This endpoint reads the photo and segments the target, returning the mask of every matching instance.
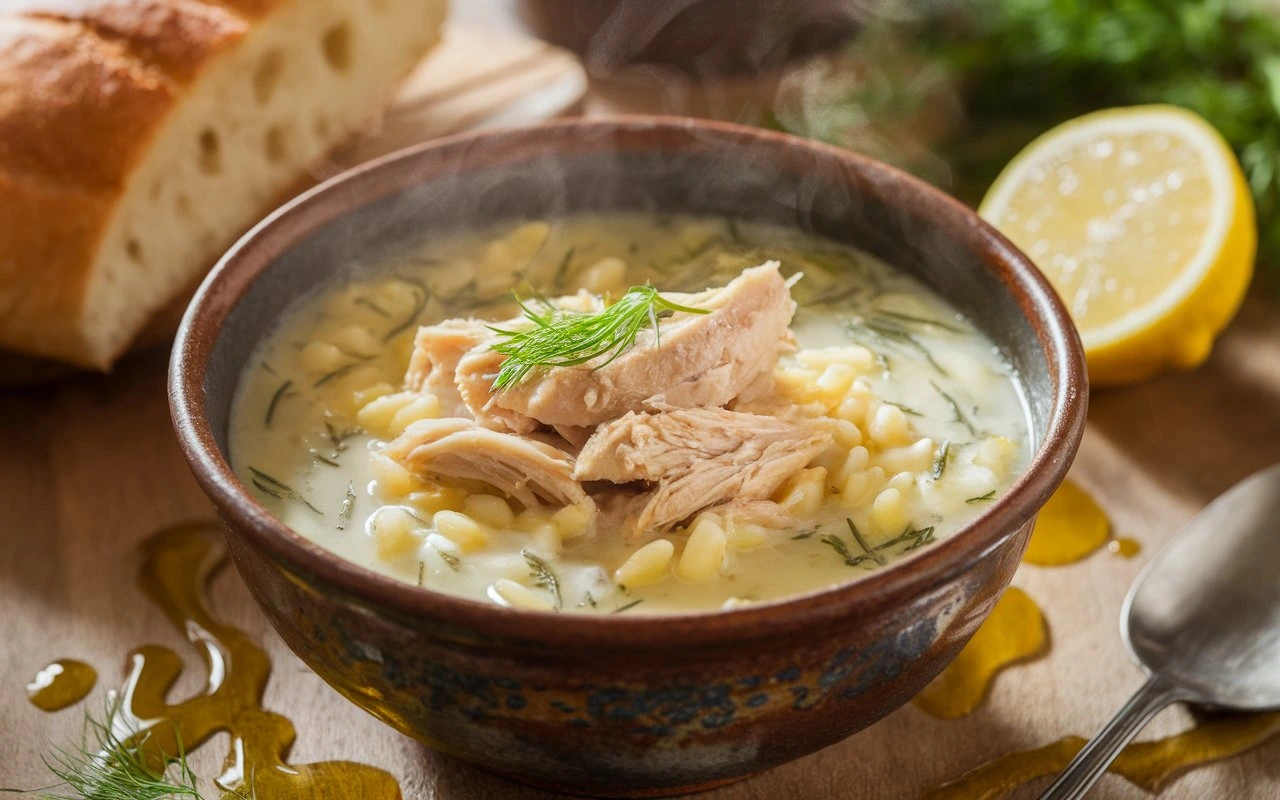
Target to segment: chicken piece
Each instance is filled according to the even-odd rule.
[[[580,481],[602,480],[622,484],[640,480],[656,485],[635,523],[638,530],[663,529],[674,526],[700,511],[728,502],[741,503],[768,498],[787,478],[801,469],[831,443],[830,431],[817,423],[789,422],[771,417],[717,408],[665,408],[655,413],[629,413],[598,428],[579,454],[572,475]]]
[[[430,392],[439,400],[442,416],[467,418],[473,416],[456,384],[455,375],[460,360],[470,351],[488,343],[494,336],[484,321],[469,318],[447,320],[435,325],[420,327],[415,337],[414,349],[405,378],[405,389]]]
[[[490,388],[504,357],[480,347],[462,358],[455,376],[464,400],[478,420],[485,414],[498,425],[514,431],[528,430],[537,425],[591,427],[656,404],[678,407],[720,406],[729,402],[776,361],[780,341],[784,343],[796,306],[775,261],[747,270],[724,287],[695,294],[663,295],[676,303],[710,310],[708,314],[677,313],[662,323],[660,343],[647,328],[637,336],[634,346],[605,366],[606,356],[581,365],[550,368],[524,383],[494,395]]]
[[[438,476],[480,481],[494,487],[527,507],[543,504],[559,507],[572,505],[584,508],[594,517],[596,506],[578,481],[572,477],[573,459],[566,453],[546,443],[484,428],[472,420],[448,418],[423,420],[410,424],[402,434],[388,444],[382,453],[419,475]]]

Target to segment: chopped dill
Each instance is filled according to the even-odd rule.
[[[958,327],[929,318],[911,315],[899,312],[880,309],[875,314],[903,323],[920,325],[932,327],[958,334],[963,334],[967,332]]]
[[[881,402],[885,404],[895,406],[905,414],[910,416],[923,417],[922,413],[909,407],[897,402],[882,400]]]
[[[938,386],[935,382],[931,381],[931,385],[935,390],[951,407],[953,414],[953,421],[959,423],[965,427],[971,435],[978,436],[976,428],[969,420],[953,397]]]
[[[935,529],[933,525],[925,528],[907,532],[911,537],[911,541],[909,545],[904,548],[903,552],[910,552],[934,541],[935,539],[934,533]]]
[[[296,394],[297,393],[292,391],[293,382],[291,379],[285,381],[272,395],[265,414],[264,423],[264,428],[270,428],[278,405],[283,400]]]
[[[578,603],[578,607],[582,607],[585,605],[590,605],[593,609],[598,607],[597,601],[589,591],[584,594],[584,600]]]
[[[320,516],[324,516],[324,513],[304,497],[297,493],[293,488],[270,475],[250,465],[249,470],[252,474],[252,483],[262,492],[277,499],[291,499],[300,502],[310,510]]]
[[[385,318],[390,318],[390,313],[370,299],[362,296],[354,299],[353,304],[358,305],[362,305],[368,308],[377,314]]]
[[[618,607],[610,613],[617,614],[625,612],[637,606],[643,602],[643,598],[640,598]]]
[[[878,565],[883,566],[887,563],[886,559],[876,550],[870,547],[855,524],[852,519],[847,517],[846,522],[853,538],[862,549],[875,560]]]
[[[431,293],[424,284],[414,279],[401,276],[397,276],[397,280],[412,287],[415,295],[415,306],[405,320],[392,327],[383,337],[383,342],[388,342],[395,337],[415,325],[431,298]]]
[[[423,587],[425,582],[425,562],[420,560],[418,563],[417,582],[417,586]]]
[[[858,566],[869,559],[870,555],[864,555],[854,556],[850,551],[845,543],[835,535],[828,534],[821,537],[820,541],[831,547],[843,560],[846,565],[851,566]]]
[[[811,530],[802,531],[791,537],[791,540],[804,540],[810,538],[816,533],[816,529],[809,529]]]
[[[951,444],[950,440],[944,440],[934,461],[930,471],[930,475],[933,480],[937,480],[942,477],[948,464],[951,453]]]
[[[309,447],[308,452],[316,461],[327,465],[333,467],[337,468],[341,466],[339,462],[333,458],[325,455],[313,447]]]
[[[334,457],[347,449],[346,440],[362,433],[362,429],[355,427],[339,431],[328,418],[323,422],[325,436],[332,446],[334,453]]]
[[[891,319],[876,318],[870,319],[863,318],[860,322],[855,320],[848,323],[847,330],[852,336],[860,333],[886,343],[891,343],[914,351],[920,355],[940,374],[944,376],[950,375],[934,357],[931,351],[909,330]]]
[[[554,608],[558,610],[562,607],[562,599],[559,580],[546,561],[528,549],[524,549],[521,553],[531,570],[530,574],[537,586],[546,589],[552,594],[554,601]]]
[[[575,246],[570,246],[564,254],[555,271],[552,283],[555,288],[562,289],[566,287],[569,276],[569,267],[575,252]]]
[[[988,502],[994,499],[996,495],[996,490],[992,490],[983,495],[967,499],[965,504],[976,504],[984,502]]]
[[[461,563],[459,558],[454,554],[442,549],[436,548],[436,552],[444,563],[455,572],[460,571]]]
[[[318,388],[332,381],[345,376],[361,365],[363,362],[357,360],[337,368],[323,375],[314,383],[312,388]]]
[[[356,497],[352,482],[349,482],[338,515],[337,530],[345,530],[350,522],[354,508]]]
[[[601,366],[608,364],[634,346],[639,331],[647,324],[654,330],[654,346],[660,346],[659,321],[661,311],[707,314],[709,310],[680,305],[662,298],[654,287],[647,285],[632,287],[614,303],[598,313],[569,312],[554,307],[544,300],[539,300],[541,311],[515,297],[531,327],[525,330],[507,330],[491,328],[501,339],[491,347],[494,351],[506,356],[493,383],[493,391],[501,391],[517,385],[538,369],[582,364],[602,356],[609,356]]]

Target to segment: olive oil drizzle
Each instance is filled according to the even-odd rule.
[[[1190,729],[1165,738],[1132,743],[1125,747],[1109,770],[1150,793],[1159,793],[1178,777],[1195,768],[1241,754],[1280,734],[1280,711],[1260,714],[1220,715],[1205,718]],[[925,800],[985,800],[997,798],[1031,781],[1062,772],[1087,741],[1080,736],[1069,736],[1039,748],[1007,755],[980,766],[927,794]]]
[[[1017,662],[1033,659],[1047,652],[1047,626],[1038,605],[1024,591],[1011,586],[999,600],[987,619],[952,663],[914,698],[913,703],[928,714],[943,719],[956,719],[970,714],[979,706],[999,672]]]
[[[61,710],[75,704],[85,698],[93,688],[96,682],[97,674],[93,667],[86,663],[73,659],[60,659],[41,669],[27,687],[28,697],[31,703],[42,710],[50,712]]]
[[[1061,485],[1038,515],[1031,539],[1023,558],[1025,562],[1039,566],[1057,566],[1078,562],[1105,547],[1113,554],[1127,558],[1137,555],[1141,549],[1140,544],[1132,539],[1113,538],[1111,524],[1103,510],[1084,488],[1068,479]]]
[[[133,744],[158,766],[174,754],[194,750],[220,731],[230,734],[230,745],[221,774],[214,782],[226,798],[246,796],[287,800],[322,797],[337,800],[402,800],[396,778],[374,766],[342,761],[292,765],[286,759],[297,735],[290,720],[261,706],[272,667],[266,652],[241,631],[214,619],[207,608],[203,589],[214,572],[226,563],[226,552],[216,527],[211,524],[187,524],[163,530],[142,544],[144,560],[137,583],[145,595],[195,647],[209,675],[203,692],[172,705],[165,699],[185,668],[182,659],[169,648],[145,644],[129,654],[127,678],[120,694],[119,722],[135,733]]]

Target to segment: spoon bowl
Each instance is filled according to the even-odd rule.
[[[1121,613],[1121,633],[1133,657],[1149,675],[1146,682],[1112,720],[1079,754],[1042,796],[1040,800],[1066,800],[1083,796],[1123,748],[1153,716],[1172,702],[1187,702],[1203,707],[1240,711],[1258,711],[1280,708],[1280,467],[1280,463],[1243,480],[1204,509],[1144,568],[1128,594]]]
[[[1249,477],[1210,504],[1143,570],[1130,592],[1122,611],[1122,633],[1133,657],[1149,672],[1175,685],[1195,704],[1234,710],[1255,710],[1280,706],[1280,464]]]

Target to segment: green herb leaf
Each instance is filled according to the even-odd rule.
[[[521,553],[530,568],[535,585],[548,590],[552,594],[554,601],[554,608],[558,610],[562,607],[562,599],[559,580],[546,561],[528,549],[523,549]]]
[[[608,355],[602,366],[608,364],[634,346],[639,331],[647,325],[654,329],[655,346],[660,346],[658,322],[661,311],[706,314],[708,310],[680,305],[662,298],[651,285],[632,286],[618,301],[598,313],[571,312],[555,308],[545,300],[539,299],[540,311],[516,297],[530,327],[523,330],[492,329],[501,339],[492,346],[493,350],[506,356],[493,383],[493,391],[501,391],[519,384],[537,369],[578,365]]]
[[[970,498],[965,501],[968,504],[976,504],[990,501],[994,499],[997,491],[993,490],[983,495]]]
[[[252,483],[262,492],[277,499],[291,499],[300,502],[310,510],[320,516],[325,514],[304,497],[297,493],[293,488],[270,475],[250,465],[249,470],[252,475]]]
[[[950,440],[944,440],[934,461],[930,471],[930,475],[933,480],[937,480],[942,477],[948,464],[951,452],[951,444]]]

